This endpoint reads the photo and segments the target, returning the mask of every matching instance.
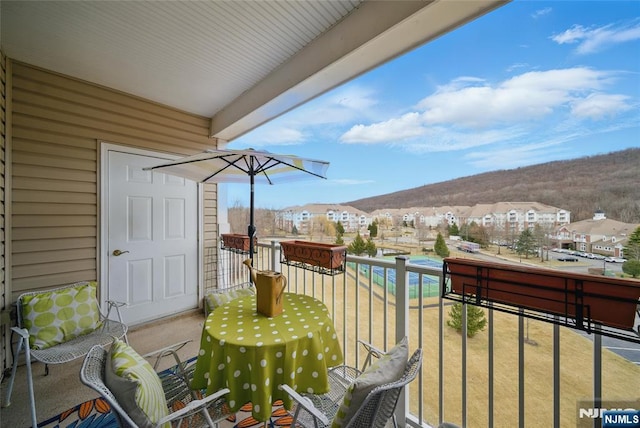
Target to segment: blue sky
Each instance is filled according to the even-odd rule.
[[[367,73],[315,99],[230,143],[227,149],[252,148],[329,161],[328,178],[275,185],[255,185],[255,207],[276,209],[310,203],[340,203],[486,172],[605,153],[640,146],[640,1],[516,1]],[[249,205],[249,185],[228,185],[228,205]]]

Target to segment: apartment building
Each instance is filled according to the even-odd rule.
[[[630,224],[607,218],[603,211],[599,210],[594,213],[593,219],[584,220],[569,224],[564,225],[558,228],[553,238],[555,245],[561,248],[572,248],[579,251],[623,258],[624,256],[624,248],[627,243],[628,238],[640,225],[640,224]]]
[[[448,206],[425,208],[427,207],[416,207],[405,209],[383,209],[374,211],[371,215],[375,219],[390,219],[394,224],[400,221],[413,224],[417,227],[421,225],[431,227],[436,227],[443,224],[450,225],[455,224],[459,225],[475,223],[482,226],[515,233],[519,233],[538,224],[551,230],[559,225],[570,224],[571,212],[563,209],[536,202],[500,202],[493,204],[477,204],[473,206]]]
[[[434,228],[443,225],[459,225],[475,223],[482,226],[503,232],[504,236],[515,236],[538,225],[548,232],[553,245],[562,248],[572,248],[578,251],[595,253],[615,257],[623,257],[623,250],[629,236],[640,224],[630,224],[607,218],[604,212],[600,210],[596,211],[592,219],[571,223],[571,211],[536,202],[500,202],[493,204],[477,204],[473,206],[458,206],[391,208],[378,209],[369,214],[350,206],[331,204],[311,204],[288,208],[277,213],[276,221],[279,228],[290,233],[294,227],[302,234],[309,234],[314,227],[315,232],[322,232],[323,223],[339,221],[347,232],[359,231],[366,235],[367,227],[374,221],[392,227],[410,224],[417,228],[424,227]]]
[[[294,226],[299,233],[304,234],[308,234],[317,231],[322,232],[325,224],[328,222],[340,222],[346,232],[366,231],[368,227],[374,219],[367,213],[350,206],[331,204],[306,204],[308,205],[291,207],[280,211],[276,214],[276,223],[278,228],[290,233],[293,231]]]

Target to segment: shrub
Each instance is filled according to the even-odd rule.
[[[472,305],[467,305],[467,337],[471,338],[486,327],[487,321],[484,311],[479,307]],[[460,333],[462,333],[462,303],[456,301],[452,306],[449,312],[450,319],[447,321],[447,325],[455,329]]]
[[[622,271],[627,274],[632,276],[633,278],[637,278],[640,274],[640,260],[628,260],[623,263],[622,267]]]

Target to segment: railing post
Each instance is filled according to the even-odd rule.
[[[554,428],[560,428],[560,397],[561,399],[560,382],[561,369],[560,362],[560,320],[559,316],[554,316],[555,323],[553,326],[553,386],[554,396],[553,400],[554,404],[553,406],[554,410],[553,419]]]
[[[601,326],[597,323],[592,331],[593,337],[593,396],[594,398],[593,407],[597,409],[602,408],[602,345]],[[602,418],[594,418],[593,423],[594,428],[598,428],[602,426]]]
[[[409,256],[396,256],[396,322],[395,343],[401,340],[404,336],[408,336],[409,328],[409,293],[408,272],[406,266]],[[399,397],[395,413],[398,426],[402,427],[406,425],[406,416],[409,411],[408,402],[406,398],[407,388],[404,388]]]
[[[519,386],[518,389],[519,427],[524,428],[525,424],[525,369],[524,328],[525,322],[522,309],[519,310],[521,314],[518,319],[518,382]]]
[[[273,240],[271,242],[271,249],[270,253],[271,257],[270,264],[271,262],[271,266],[270,270],[277,272],[281,272],[281,265],[278,263],[280,259],[280,246],[279,246],[277,241]]]

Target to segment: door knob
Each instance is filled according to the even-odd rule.
[[[112,256],[119,256],[125,253],[129,253],[129,251],[122,251],[118,249],[117,249],[115,250],[114,250],[112,254],[114,255]]]

